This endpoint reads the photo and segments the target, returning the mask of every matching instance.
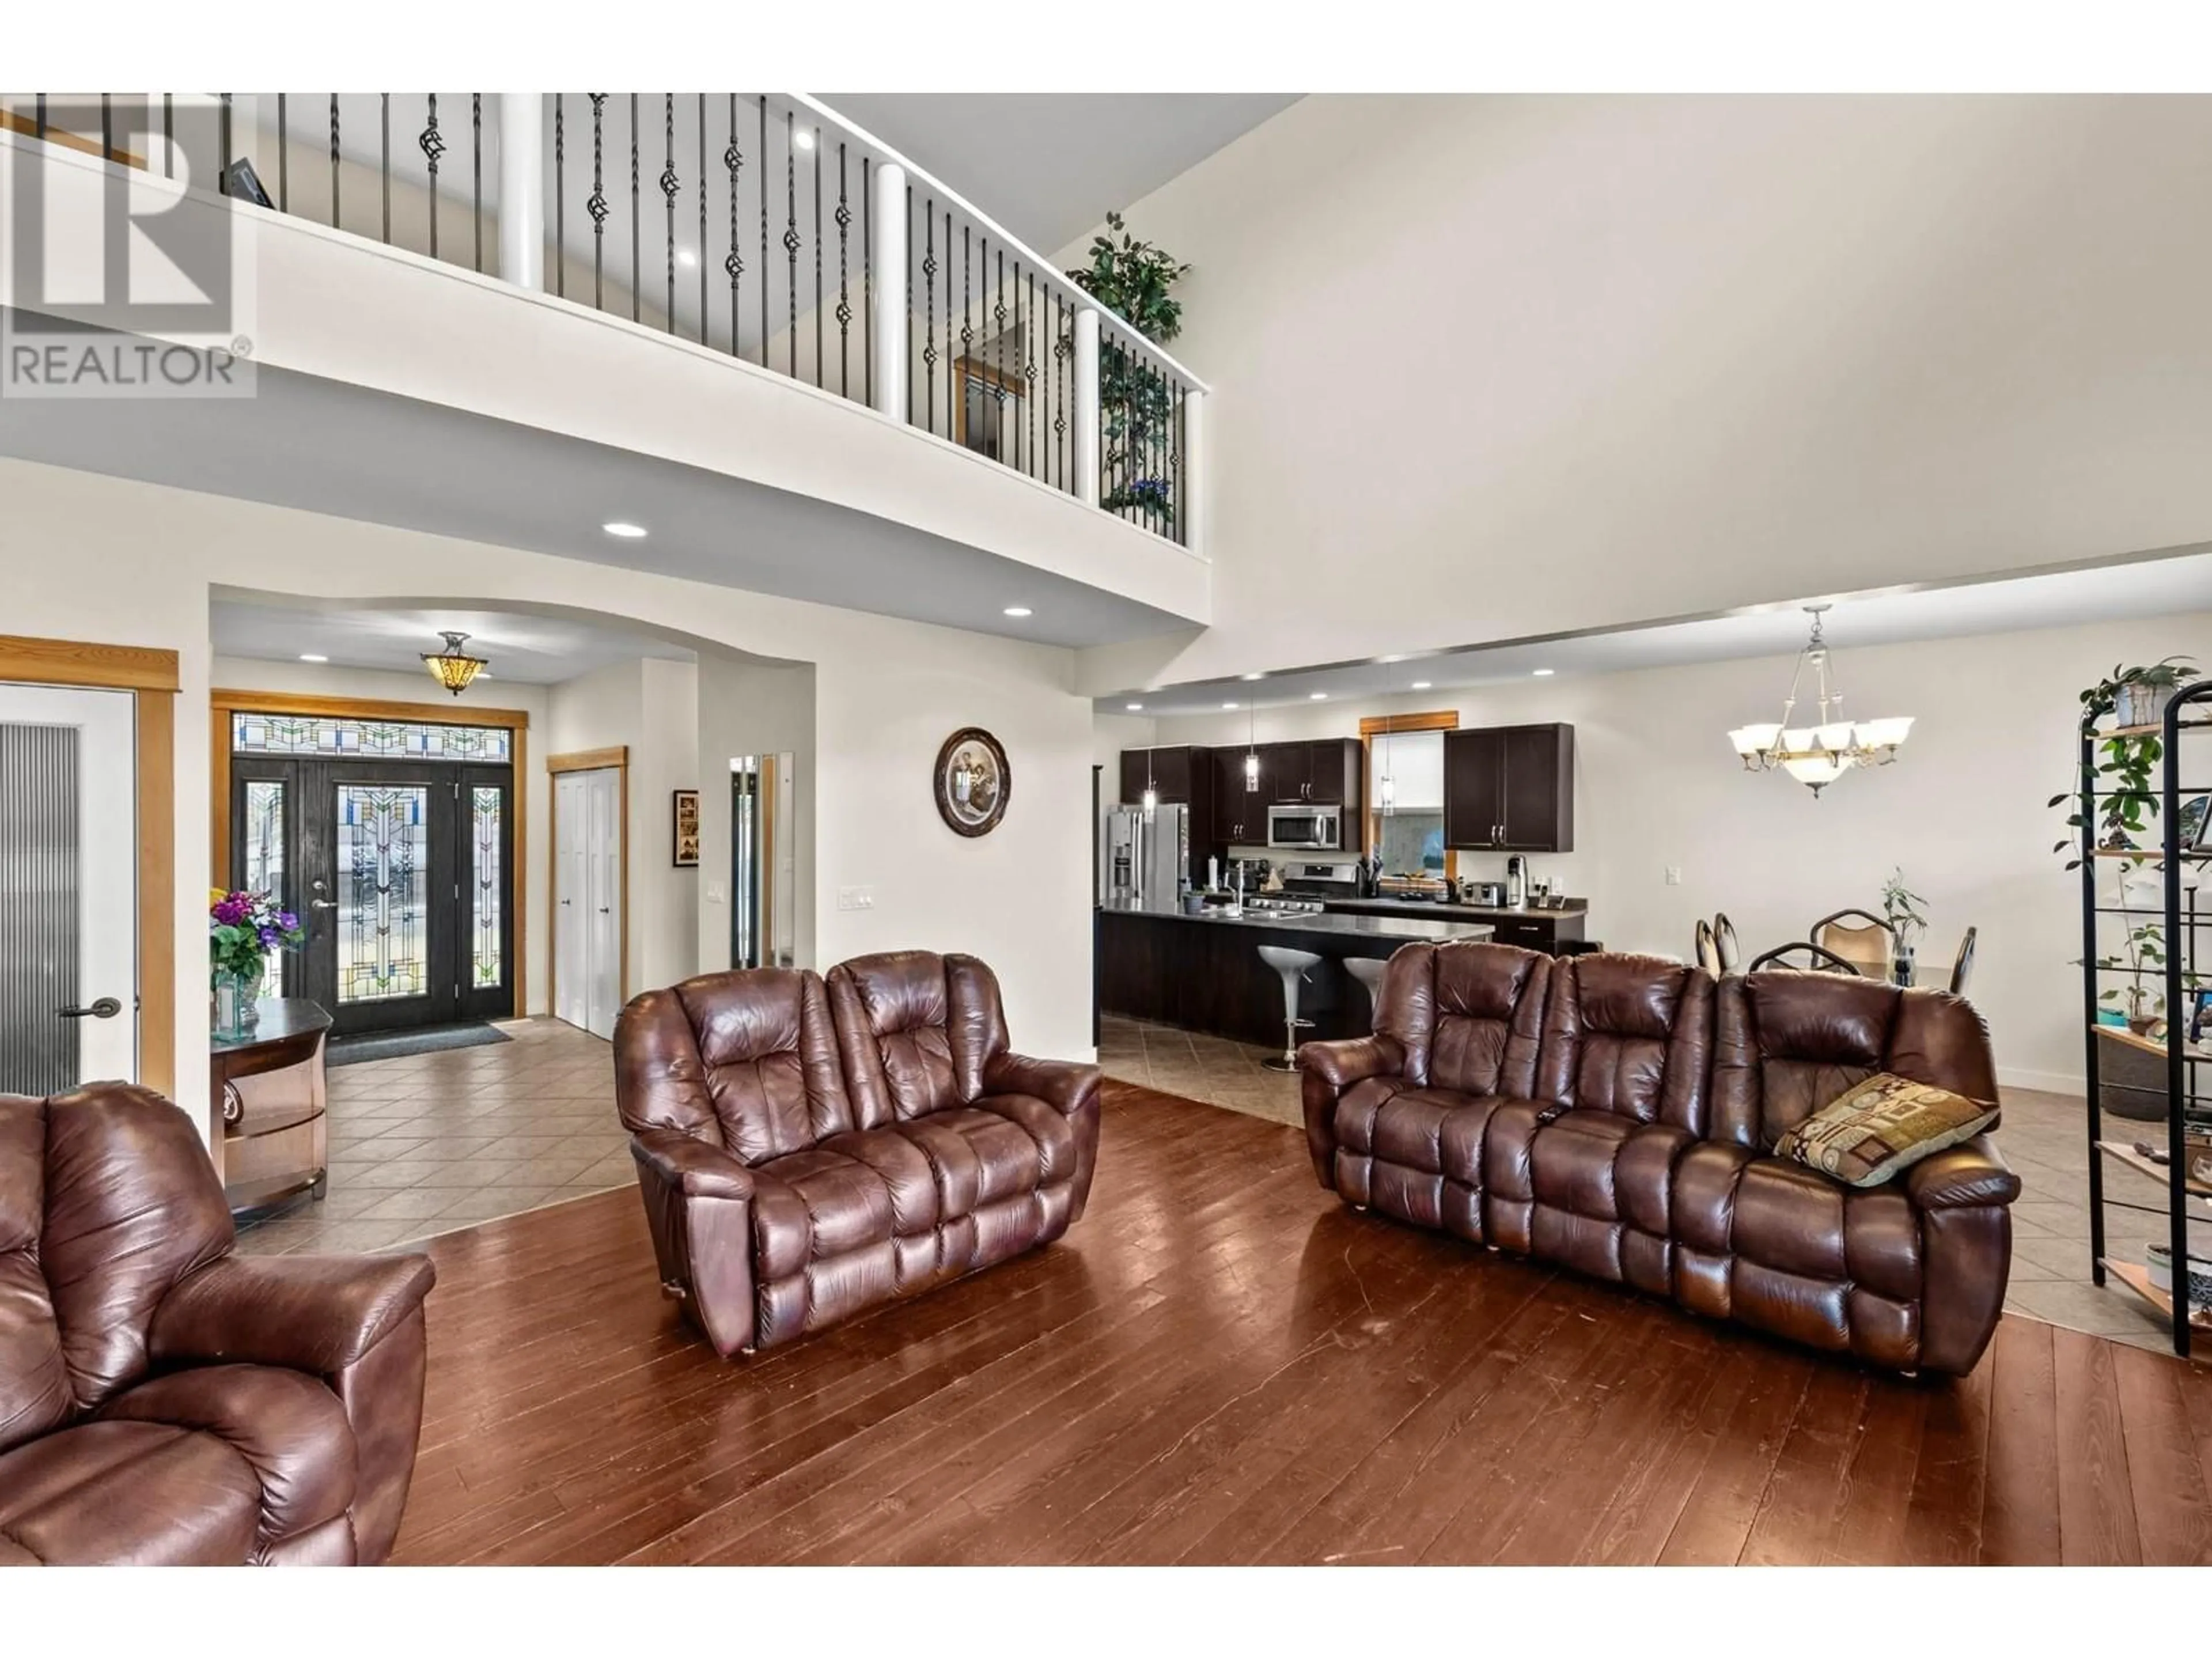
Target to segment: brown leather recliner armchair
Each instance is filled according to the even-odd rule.
[[[1301,1049],[1305,1124],[1318,1176],[1353,1205],[1672,1297],[1684,1307],[1893,1369],[1965,1374],[1992,1336],[2009,1273],[2009,1205],[2021,1188],[1985,1136],[1931,1157],[1884,1187],[1855,1190],[1771,1153],[1780,1135],[1864,1078],[1885,1070],[1994,1103],[1996,1091],[1985,1028],[1959,998],[1828,974],[1767,972],[1714,983],[1701,970],[1656,958],[1601,954],[1553,961],[1510,946],[1409,945],[1390,960],[1370,1037]]]
[[[1010,1052],[997,981],[975,957],[906,951],[855,959],[832,969],[827,982],[809,969],[752,969],[704,975],[632,1000],[616,1031],[617,1104],[631,1139],[663,1284],[723,1356],[768,1347],[1052,1241],[1083,1213],[1097,1158],[1101,1073],[1092,1066],[1026,1059]]]
[[[435,1274],[425,1256],[239,1258],[225,1196],[195,1133],[176,1106],[148,1091],[107,1083],[46,1100],[0,1095],[0,1564],[376,1564],[390,1553],[407,1494],[422,1419],[425,1357],[422,1303]]]

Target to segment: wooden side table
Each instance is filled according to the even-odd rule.
[[[319,1005],[303,999],[261,999],[256,1030],[243,1038],[216,1038],[211,1045],[210,1150],[234,1213],[266,1211],[305,1192],[321,1198],[327,1186],[327,1132],[325,1043],[333,1017]]]

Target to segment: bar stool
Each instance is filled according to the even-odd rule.
[[[1270,1057],[1261,1062],[1267,1068],[1284,1072],[1296,1072],[1297,1033],[1300,1027],[1310,1028],[1314,1022],[1298,1018],[1299,986],[1305,973],[1318,964],[1322,958],[1315,953],[1278,946],[1262,945],[1257,951],[1265,963],[1282,976],[1285,1016],[1285,1050],[1280,1059]]]
[[[1387,958],[1347,957],[1342,959],[1342,966],[1365,988],[1370,1003],[1371,1030],[1376,1012],[1379,1007],[1380,991],[1388,964]]]

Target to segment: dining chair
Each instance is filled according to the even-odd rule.
[[[1754,973],[1769,967],[1794,968],[1802,970],[1838,973],[1856,976],[1868,976],[1857,963],[1820,945],[1809,941],[1799,941],[1775,947],[1752,960],[1746,971]],[[1789,957],[1801,954],[1807,959],[1802,963],[1790,962]]]
[[[1715,931],[1711,922],[1701,917],[1696,922],[1695,947],[1696,960],[1709,975],[1717,979],[1723,972],[1722,959]]]
[[[1713,921],[1713,930],[1721,971],[1723,975],[1735,972],[1741,964],[1741,952],[1735,931],[1731,921],[1725,913],[1716,913]]]
[[[1847,908],[1833,913],[1814,924],[1808,939],[1838,957],[1850,960],[1863,975],[1887,980],[1892,977],[1895,947],[1894,933],[1884,919],[1861,909]],[[1859,918],[1865,925],[1853,925],[1847,918]]]
[[[1964,995],[1974,966],[1978,928],[1970,926],[1966,929],[1951,973],[1948,989],[1953,995]]]

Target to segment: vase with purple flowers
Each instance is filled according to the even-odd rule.
[[[273,895],[266,891],[210,890],[210,960],[213,1035],[219,1040],[234,1040],[251,1035],[257,1023],[256,1001],[266,973],[266,959],[270,951],[300,944],[305,937],[295,914],[281,908]]]

